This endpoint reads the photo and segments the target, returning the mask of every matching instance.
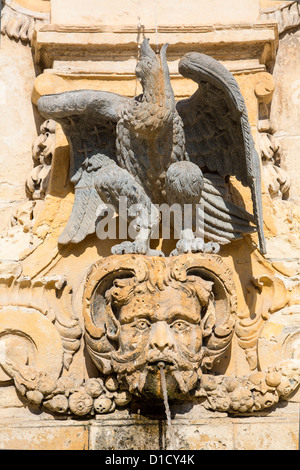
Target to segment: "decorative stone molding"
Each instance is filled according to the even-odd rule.
[[[33,31],[39,28],[46,23],[50,23],[50,14],[33,11],[30,10],[21,6],[13,0],[2,0],[1,21],[1,33],[8,36],[9,38],[23,41],[30,44],[33,35]]]
[[[262,10],[261,14],[261,18],[268,21],[277,22],[279,34],[282,34],[289,29],[294,28],[300,25],[300,5],[298,1],[294,1],[292,2],[279,2],[284,4],[283,5],[279,4],[277,7],[273,7],[266,9]]]
[[[42,125],[40,129],[41,133],[34,142],[32,150],[34,166],[29,175],[26,181],[26,192],[29,198],[34,200],[39,199],[44,199],[46,194],[50,176],[52,159],[55,146],[55,137],[56,125],[55,121],[47,120]]]
[[[0,310],[0,380],[3,384],[13,380],[18,393],[34,406],[42,406],[55,414],[87,417],[114,412],[118,408],[123,408],[137,397],[144,396],[162,400],[159,368],[164,367],[168,399],[177,397],[174,383],[178,381],[180,399],[202,403],[209,410],[240,414],[257,412],[273,406],[281,399],[288,399],[296,393],[300,382],[299,349],[300,327],[298,306],[285,307],[288,303],[283,281],[264,277],[259,280],[262,298],[256,321],[241,322],[237,317],[236,293],[231,271],[221,257],[216,255],[198,254],[167,258],[147,257],[139,255],[113,256],[100,260],[92,266],[87,276],[83,297],[83,308],[87,349],[99,369],[99,376],[84,379],[61,374],[63,370],[68,371],[73,356],[80,344],[81,329],[69,306],[65,309],[63,299],[69,298],[71,291],[62,277],[55,276],[30,280],[23,277],[18,264],[6,266],[6,275],[1,276],[0,291],[4,304]],[[257,349],[257,359],[251,374],[237,375],[215,374],[214,367],[228,350],[236,334],[243,349],[250,346]],[[194,365],[189,369],[180,352],[184,342],[186,328],[200,328],[203,335],[196,340],[200,354],[190,356]],[[146,336],[144,342],[135,338],[135,349],[128,334],[129,315],[134,315],[140,336]],[[192,291],[196,291],[199,304],[200,323],[188,324],[187,315],[195,315],[196,304]],[[269,289],[276,293],[274,303],[266,305],[266,300],[271,300]],[[148,338],[143,323],[153,330]],[[154,332],[157,322],[161,325],[159,336]],[[164,340],[164,322],[170,330]],[[186,293],[186,302],[175,302],[178,293],[182,301]],[[148,354],[143,368],[139,358]],[[154,361],[155,347],[159,353],[159,361]],[[187,308],[184,318],[178,316],[183,308]],[[171,321],[170,314],[176,308],[176,318]],[[160,303],[155,307],[156,295]],[[62,294],[53,297],[54,291]],[[177,380],[170,380],[173,373]],[[163,302],[164,291],[168,295]],[[194,309],[188,307],[194,301]],[[130,354],[135,361],[131,365]],[[148,350],[148,339],[152,345]],[[171,334],[174,342],[171,348]],[[164,318],[154,318],[166,314]]]
[[[259,143],[261,152],[262,166],[262,173],[266,188],[268,189],[271,198],[288,199],[290,186],[291,184],[289,175],[280,167],[281,160],[280,153],[280,144],[274,135],[267,133],[259,133]]]
[[[2,263],[1,267],[4,273],[0,275],[1,306],[0,311],[0,384],[2,385],[13,379],[17,391],[30,403],[36,405],[43,405],[53,411],[61,413],[66,411],[61,397],[64,392],[64,401],[72,389],[76,390],[80,381],[70,378],[61,378],[62,373],[69,370],[74,355],[79,349],[81,342],[81,327],[72,310],[72,289],[66,283],[66,279],[62,276],[50,276],[33,280],[27,277],[22,276],[21,265],[17,264]],[[80,407],[76,395],[70,402],[71,409]]]
[[[81,328],[77,318],[73,313],[71,300],[72,290],[66,283],[65,276],[50,276],[33,280],[22,275],[21,263],[2,263],[0,277],[0,292],[1,296],[0,319],[0,386],[6,384],[12,380],[19,394],[28,402],[36,406],[42,406],[57,414],[73,414],[80,416],[97,413],[105,413],[114,411],[117,406],[125,406],[130,400],[130,394],[126,391],[120,390],[114,378],[108,376],[104,381],[100,378],[84,380],[62,375],[64,371],[68,371],[74,356],[81,344]]]
[[[134,68],[138,52],[137,36],[139,32],[137,26],[113,26],[93,25],[81,26],[49,24],[44,26],[34,33],[33,44],[35,60],[42,68],[51,69],[56,73],[65,76],[77,76],[95,75],[108,79],[113,74],[123,81],[134,77]],[[224,60],[225,56],[230,70],[240,72],[244,70],[251,71],[263,71],[265,63],[274,63],[278,43],[277,30],[277,23],[265,22],[261,21],[255,24],[211,25],[187,25],[177,26],[161,25],[159,29],[159,48],[165,43],[169,44],[168,55],[171,67],[170,71],[173,79],[179,78],[177,68],[179,57],[192,50],[199,51],[209,55],[213,55],[217,60]],[[156,28],[150,27],[145,33],[152,43],[156,42]],[[122,53],[122,62],[116,70],[115,62],[108,59],[112,57],[118,57]],[[245,58],[245,43],[247,47],[247,58]],[[88,55],[89,63],[85,60]]]
[[[260,155],[262,164],[262,177],[265,186],[272,199],[276,198],[283,199],[287,199],[290,187],[290,179],[288,175],[280,166],[281,161],[280,150],[280,145],[278,139],[273,135],[275,130],[271,129],[270,120],[270,115],[271,105],[275,89],[275,82],[274,77],[270,74],[266,72],[257,74],[258,79],[255,85],[254,92],[258,102],[258,122],[257,126],[258,134],[258,147],[260,151]]]
[[[29,369],[35,366],[37,370],[47,370],[50,375],[57,380],[60,375],[63,365],[63,347],[60,335],[58,331],[53,324],[40,310],[28,307],[16,305],[9,305],[0,307],[0,326],[1,330],[0,343],[1,358],[0,377],[0,383],[4,383],[11,380],[11,375],[5,372],[7,367],[17,370],[22,370],[26,365]]]
[[[248,308],[246,312],[241,311],[239,313],[235,331],[239,346],[245,351],[247,360],[251,370],[255,370],[259,364],[257,345],[261,331],[265,323],[270,317],[275,312],[285,307],[289,304],[289,294],[283,279],[275,275],[266,275],[253,277],[250,284],[247,287],[247,305],[252,315],[249,319],[249,315]]]
[[[21,263],[14,263],[11,265],[7,262],[1,262],[0,282],[1,308],[4,310],[10,308],[16,309],[20,312],[28,308],[39,312],[49,320],[54,326],[60,335],[63,353],[63,367],[68,370],[75,354],[80,346],[81,328],[78,320],[73,312],[72,303],[72,288],[67,285],[65,276],[55,276],[39,277],[33,280],[26,276],[22,276],[22,270]]]

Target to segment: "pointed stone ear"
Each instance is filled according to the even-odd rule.
[[[216,322],[215,310],[213,302],[213,294],[211,294],[210,297],[206,311],[201,323],[202,323],[203,337],[209,336],[212,332]]]

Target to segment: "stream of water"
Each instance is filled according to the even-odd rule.
[[[168,449],[172,449],[173,434],[172,429],[172,425],[171,416],[168,399],[167,386],[165,372],[164,368],[165,364],[164,363],[160,363],[159,365],[161,381],[161,386],[163,394],[163,397],[166,415],[167,421],[167,429],[169,437],[169,442]]]

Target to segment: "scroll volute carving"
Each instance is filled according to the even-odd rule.
[[[254,92],[255,92],[255,95],[260,103],[264,103],[266,104],[271,102],[274,93],[275,87],[275,82],[274,77],[270,74],[266,72],[259,72],[261,73],[257,74]]]
[[[257,343],[261,330],[265,323],[273,313],[279,310],[287,305],[289,301],[289,293],[284,283],[278,276],[265,274],[260,276],[252,278],[247,288],[247,309],[239,313],[239,319],[236,324],[235,332],[237,336],[239,346],[245,350],[246,355],[251,371],[257,367]]]
[[[161,397],[161,388],[159,370],[159,364],[163,364],[166,372],[168,395],[172,397],[183,396],[196,387],[204,371],[210,369],[230,345],[235,321],[236,297],[231,273],[221,258],[215,255],[199,255],[166,258],[152,258],[135,255],[113,256],[94,265],[88,277],[84,297],[84,311],[86,342],[89,353],[99,370],[105,374],[115,374],[121,386],[138,395]]]

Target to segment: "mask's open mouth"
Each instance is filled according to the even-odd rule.
[[[158,370],[162,367],[166,370],[171,369],[169,370],[173,370],[177,367],[175,367],[175,362],[168,359],[156,359],[158,360],[150,361],[148,364],[149,368],[152,370]]]

